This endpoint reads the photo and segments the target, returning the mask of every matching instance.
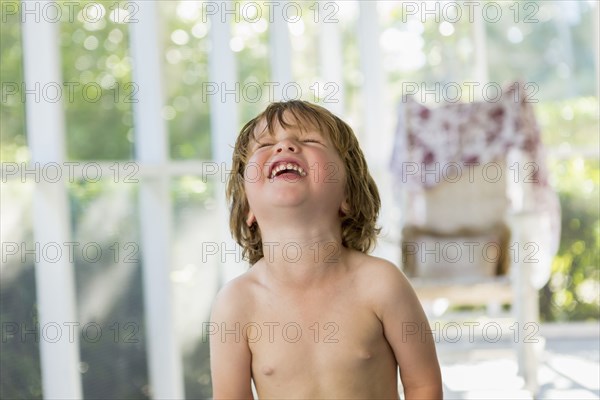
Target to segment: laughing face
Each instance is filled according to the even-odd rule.
[[[294,121],[287,113],[285,121],[292,125],[284,128],[277,121],[273,121],[270,131],[265,120],[258,124],[249,145],[249,156],[244,175],[244,185],[250,208],[248,224],[254,223],[254,218],[259,221],[278,207],[301,207],[303,211],[334,216],[342,209],[345,197],[346,175],[344,164],[327,133],[319,132],[318,128],[308,125],[302,121]]]

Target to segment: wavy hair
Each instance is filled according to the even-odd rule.
[[[244,185],[244,173],[248,162],[250,141],[255,137],[258,126],[264,121],[270,134],[274,135],[274,126],[277,122],[284,128],[309,126],[317,129],[321,134],[329,136],[345,166],[346,173],[345,195],[349,208],[340,214],[343,246],[366,253],[372,250],[376,243],[376,238],[380,231],[376,224],[381,204],[379,193],[375,183],[369,172],[365,158],[354,132],[345,122],[323,107],[305,101],[294,100],[272,103],[260,114],[244,125],[236,141],[233,153],[232,170],[228,177],[226,195],[230,210],[230,228],[234,238],[243,250],[243,257],[253,265],[263,257],[262,239],[259,226],[256,222],[249,227],[246,223],[249,207]],[[291,115],[293,123],[288,122]]]

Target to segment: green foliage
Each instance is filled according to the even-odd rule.
[[[2,13],[3,21],[0,25],[0,53],[2,61],[0,65],[0,79],[2,83],[2,98],[0,110],[0,159],[4,162],[22,162],[28,159],[28,151],[26,146],[25,121],[25,108],[21,94],[23,78],[22,63],[21,31],[19,27],[18,15],[6,15]],[[17,95],[8,95],[8,88],[13,85],[17,85]]]
[[[539,0],[523,2],[498,2],[502,7],[502,17],[496,22],[486,24],[487,34],[486,50],[490,72],[490,80],[501,83],[508,79],[520,79],[533,84],[540,90],[536,97],[539,101],[558,100],[578,96],[595,96],[595,87],[589,83],[596,80],[594,71],[593,50],[589,39],[593,31],[594,13],[591,2],[555,2]]]
[[[189,2],[159,2],[161,18],[161,61],[164,77],[165,102],[162,115],[166,121],[169,133],[170,156],[174,159],[211,159],[210,123],[210,107],[206,85],[208,81],[208,63],[207,52],[210,45],[208,39],[209,27],[207,23],[200,21],[197,15],[199,3]]]
[[[536,104],[536,115],[542,131],[543,140],[546,147],[557,149],[568,153],[573,150],[588,151],[598,149],[600,128],[599,123],[599,110],[598,99],[594,97],[580,97],[566,100]]]
[[[571,158],[561,159],[549,158],[552,182],[559,195],[562,215],[560,249],[554,260],[551,281],[543,288],[540,294],[541,319],[551,321],[598,319],[600,315],[600,258],[598,252],[600,245],[600,197],[599,193],[600,177],[599,159],[585,159],[579,155]],[[560,153],[598,151],[600,137],[598,99],[590,97],[581,97],[567,100],[537,104],[536,111],[545,143]]]
[[[562,211],[562,219],[561,238],[559,251],[553,262],[552,276],[549,283],[542,289],[540,305],[542,319],[548,321],[565,321],[595,319],[600,318],[600,259],[599,255],[600,243],[600,196],[599,192],[600,166],[598,160],[584,162],[581,158],[552,163],[552,170],[559,194]]]
[[[143,95],[143,89],[132,83],[131,68],[131,60],[128,47],[129,37],[127,25],[114,21],[109,17],[111,10],[115,10],[117,2],[99,2],[96,7],[102,7],[106,15],[102,18],[83,18],[79,13],[75,21],[63,21],[60,25],[63,89],[63,103],[65,107],[66,135],[67,153],[69,158],[75,160],[101,160],[130,159],[133,153],[133,133],[132,106],[135,101],[135,96]],[[83,9],[85,2],[76,10]]]
[[[253,118],[266,107],[268,100],[263,82],[268,82],[271,75],[269,60],[268,34],[269,30],[268,22],[266,24],[267,12],[263,17],[265,23],[251,23],[241,18],[238,23],[232,22],[231,26],[232,32],[232,36],[238,37],[243,44],[242,48],[236,53],[237,71],[238,82],[241,88],[251,88],[255,84],[261,88],[262,92],[262,96],[255,102],[246,101],[255,97],[255,91],[250,89],[245,99],[241,98],[238,106],[240,128],[247,121]],[[240,1],[236,1],[241,7],[244,2]]]

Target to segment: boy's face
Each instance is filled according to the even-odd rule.
[[[268,216],[278,207],[300,207],[313,213],[321,213],[325,216],[337,216],[340,210],[345,207],[345,196],[346,174],[344,164],[328,134],[319,132],[317,128],[304,124],[303,129],[298,126],[284,128],[277,122],[273,121],[273,135],[270,134],[264,119],[257,126],[254,136],[249,143],[249,156],[245,172],[245,189],[250,208],[248,225],[264,216]],[[285,121],[300,126],[303,122],[294,121],[290,114],[285,114]]]

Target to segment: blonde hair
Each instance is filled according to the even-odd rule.
[[[345,196],[349,207],[341,216],[342,246],[367,253],[374,247],[380,228],[375,227],[381,203],[377,187],[369,172],[365,158],[353,131],[346,123],[323,107],[305,101],[293,100],[272,103],[261,113],[244,125],[234,146],[232,171],[228,178],[226,193],[227,200],[230,205],[230,228],[234,238],[243,250],[243,257],[253,265],[263,257],[262,238],[258,224],[247,225],[246,221],[249,210],[249,205],[244,186],[244,174],[249,156],[249,146],[261,121],[265,121],[269,134],[274,135],[274,124],[278,123],[284,128],[296,126],[284,120],[284,115],[291,115],[300,128],[304,124],[317,128],[321,134],[328,134],[344,164],[346,175]]]

